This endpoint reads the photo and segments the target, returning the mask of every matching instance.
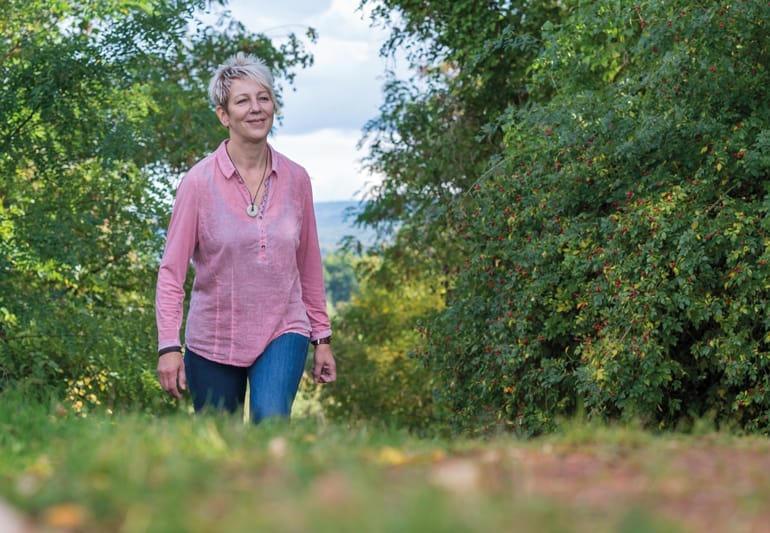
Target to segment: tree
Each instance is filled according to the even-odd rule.
[[[511,112],[505,124],[505,156],[500,165],[483,175],[455,230],[470,251],[444,314],[428,328],[428,361],[435,370],[446,416],[460,429],[480,432],[500,427],[529,434],[553,429],[561,418],[583,410],[591,417],[640,421],[650,428],[672,428],[706,416],[717,424],[766,433],[770,430],[770,311],[768,307],[768,168],[770,150],[766,93],[770,47],[764,39],[770,18],[766,5],[743,1],[726,6],[649,0],[630,7],[610,0],[574,4],[565,23],[543,25],[544,51],[531,65],[530,106]]]
[[[367,422],[390,427],[406,428],[418,432],[429,432],[436,421],[432,406],[432,378],[429,371],[420,364],[422,340],[415,324],[425,316],[441,309],[443,294],[433,291],[431,280],[409,279],[389,289],[365,277],[348,303],[338,308],[333,320],[335,352],[340,379],[334,387],[322,386],[318,395],[328,416],[339,421],[349,423]],[[379,258],[362,258],[357,266],[359,272],[376,270],[378,266],[365,263],[377,263]]]
[[[358,282],[355,270],[356,259],[353,254],[338,251],[326,256],[323,261],[324,279],[327,298],[331,306],[337,307],[350,301],[351,298],[358,288]]]
[[[526,2],[430,1],[361,1],[361,7],[372,6],[372,23],[391,27],[391,37],[382,50],[383,56],[397,56],[404,48],[416,79],[400,80],[390,73],[379,116],[366,124],[364,140],[370,147],[368,167],[384,177],[381,184],[369,190],[356,219],[358,224],[374,229],[382,239],[368,251],[359,271],[362,288],[342,314],[336,329],[344,333],[344,351],[353,359],[346,389],[324,392],[335,397],[332,409],[345,408],[356,417],[374,418],[376,413],[414,428],[433,420],[430,371],[422,367],[422,341],[415,336],[416,328],[444,308],[443,301],[467,255],[467,244],[454,233],[455,220],[472,201],[469,191],[502,148],[503,132],[500,125],[508,110],[527,104],[527,69],[539,52],[539,29],[544,21],[561,17],[560,2],[541,2],[535,7]],[[358,334],[382,329],[381,306],[400,309],[399,320],[387,325],[388,336],[382,345],[359,340]],[[393,327],[405,328],[407,332],[394,332]]]
[[[525,105],[528,99],[527,70],[540,49],[540,28],[544,22],[560,19],[563,9],[560,1],[539,2],[536,7],[527,1],[501,2],[418,0],[362,0],[361,6],[372,5],[372,22],[391,27],[391,38],[383,45],[382,55],[393,56],[405,50],[410,67],[417,74],[412,80],[400,80],[390,74],[379,116],[367,123],[364,140],[370,147],[367,163],[372,170],[383,176],[381,183],[370,190],[358,218],[359,222],[372,226],[388,237],[397,232],[399,238],[387,240],[388,246],[376,250],[388,259],[382,263],[384,268],[399,268],[413,271],[430,269],[438,280],[457,273],[466,252],[452,231],[454,213],[466,203],[467,193],[501,150],[503,135],[501,121],[507,111]]]
[[[0,236],[0,389],[26,379],[55,392],[67,388],[74,401],[148,404],[158,398],[150,354],[154,351],[154,315],[152,309],[156,266],[162,248],[172,186],[179,172],[215,145],[221,136],[206,99],[204,79],[217,63],[239,48],[259,53],[270,63],[278,77],[291,80],[291,70],[311,62],[299,39],[291,35],[284,46],[276,47],[263,36],[252,35],[239,25],[188,27],[196,10],[208,6],[206,1],[139,0],[129,3],[106,1],[95,2],[3,2],[1,19],[0,90]]]

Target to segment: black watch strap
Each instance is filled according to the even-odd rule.
[[[179,346],[169,346],[158,350],[158,357],[159,357],[165,354],[173,352],[181,352],[181,347]]]

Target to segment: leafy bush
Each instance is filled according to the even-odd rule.
[[[441,294],[431,289],[431,283],[414,279],[403,279],[396,285],[384,285],[378,282],[370,274],[365,276],[349,303],[338,307],[334,320],[334,349],[337,360],[338,380],[335,384],[321,387],[320,396],[325,413],[334,420],[353,423],[367,421],[389,427],[405,428],[416,431],[425,431],[434,421],[431,392],[432,375],[418,362],[420,337],[416,328],[418,320],[426,313],[441,307]],[[379,260],[371,256],[358,265],[360,271],[378,267]]]
[[[350,299],[357,288],[358,283],[355,271],[355,258],[354,254],[338,251],[324,257],[323,262],[324,277],[327,301],[332,308],[337,305],[347,303]]]
[[[447,310],[429,328],[427,361],[436,371],[445,416],[459,428],[483,431],[499,426],[529,434],[553,429],[560,418],[584,409],[591,417],[641,420],[650,427],[669,427],[707,416],[722,424],[765,433],[770,432],[770,315],[768,311],[769,235],[770,105],[764,95],[770,79],[770,52],[766,38],[770,14],[764,3],[738,2],[725,6],[653,0],[628,7],[613,1],[579,4],[564,24],[544,26],[544,51],[532,67],[531,96],[549,95],[549,99],[512,113],[506,122],[506,152],[472,190],[476,207],[455,212],[458,234],[472,250],[451,294]]]

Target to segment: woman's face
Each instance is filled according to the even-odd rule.
[[[231,85],[229,98],[225,109],[221,106],[217,107],[217,114],[222,124],[230,129],[230,138],[246,141],[259,142],[265,141],[273,125],[275,106],[268,90],[260,84],[250,79],[234,79]]]

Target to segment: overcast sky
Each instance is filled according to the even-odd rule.
[[[387,35],[386,30],[370,27],[368,16],[357,10],[358,0],[231,0],[227,7],[234,17],[252,31],[266,34],[278,45],[290,31],[302,36],[308,25],[318,31],[319,38],[309,49],[315,59],[314,65],[308,69],[298,70],[294,85],[295,91],[284,89],[283,95],[282,124],[274,127],[270,142],[277,149],[306,168],[313,179],[314,197],[317,202],[360,199],[362,191],[378,179],[362,169],[361,160],[365,152],[356,150],[365,123],[376,116],[383,97],[382,89],[386,62],[379,55],[379,50]]]

